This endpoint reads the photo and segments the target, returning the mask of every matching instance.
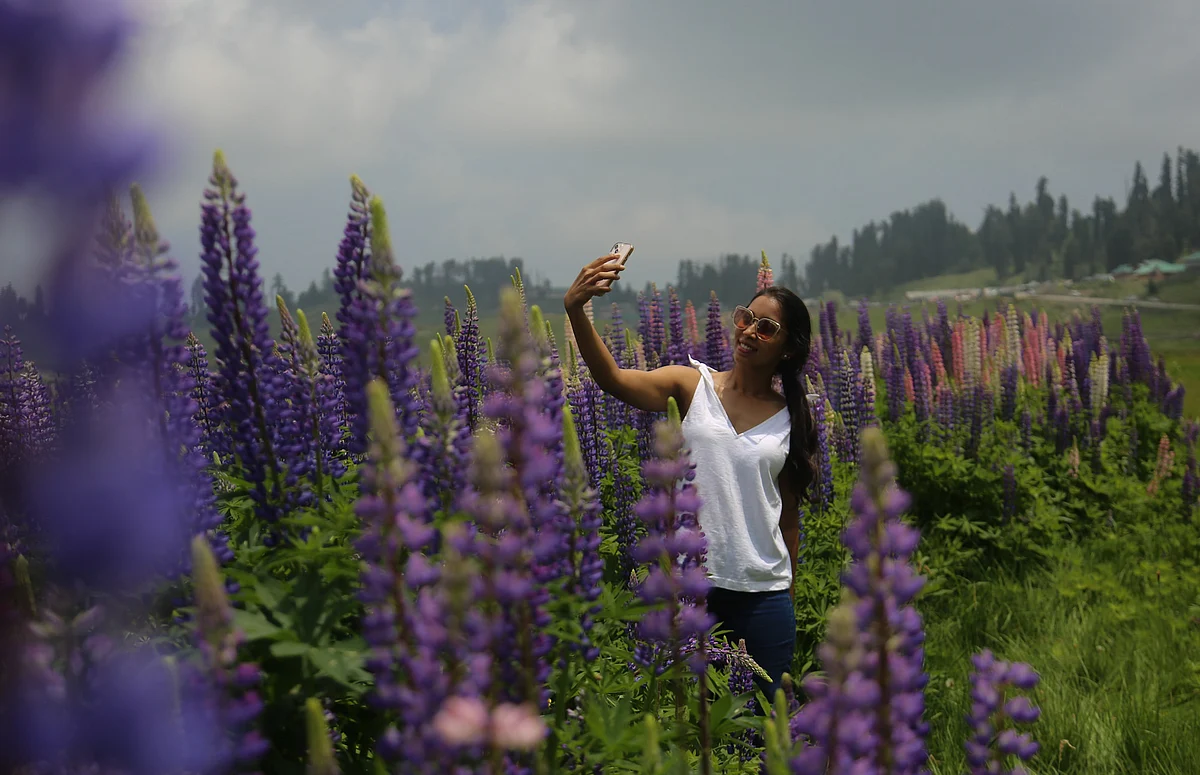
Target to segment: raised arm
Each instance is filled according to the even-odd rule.
[[[579,351],[598,387],[618,399],[639,409],[656,412],[666,412],[668,398],[674,397],[682,413],[686,412],[699,377],[697,370],[683,366],[665,366],[649,372],[635,369],[624,369],[619,366],[584,311],[584,307],[589,299],[607,294],[623,269],[610,254],[599,258],[584,267],[564,296],[564,306],[570,320]]]

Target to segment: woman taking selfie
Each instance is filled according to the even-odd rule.
[[[608,254],[586,265],[565,294],[564,303],[580,353],[600,389],[637,409],[665,413],[669,398],[675,398],[683,418],[682,432],[697,473],[695,479],[702,505],[697,516],[707,541],[706,571],[712,586],[706,606],[733,643],[744,638],[748,653],[771,677],[770,683],[758,683],[770,700],[781,683],[782,674],[790,669],[796,640],[792,585],[799,545],[799,502],[814,478],[817,438],[801,376],[810,351],[811,319],[804,303],[793,291],[773,285],[734,312],[736,333],[732,370],[719,373],[694,360],[695,368],[671,364],[651,371],[620,368],[583,310],[588,300],[608,293],[623,269],[623,262]],[[782,378],[783,396],[771,386],[775,375]]]

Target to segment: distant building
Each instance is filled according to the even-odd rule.
[[[1134,267],[1128,264],[1122,264],[1112,270],[1110,274],[1115,277],[1123,277],[1133,275],[1135,271]]]
[[[1200,271],[1200,251],[1197,251],[1182,257],[1178,260],[1178,264],[1184,266],[1186,270],[1195,271]]]
[[[1174,263],[1162,261],[1158,259],[1151,259],[1141,264],[1134,272],[1134,276],[1148,278],[1157,281],[1161,281],[1166,275],[1175,275],[1187,271],[1187,267],[1180,263]]]

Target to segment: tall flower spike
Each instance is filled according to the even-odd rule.
[[[411,449],[417,432],[419,416],[414,389],[417,384],[417,374],[412,362],[418,353],[414,343],[416,309],[411,300],[411,291],[401,286],[401,271],[395,262],[386,212],[380,198],[376,196],[369,201],[370,225],[370,255],[365,269],[367,277],[359,282],[360,302],[350,306],[349,323],[344,329],[343,378],[345,382],[345,393],[355,424],[351,438],[351,451],[357,454],[365,451],[369,423],[366,387],[371,380],[380,379],[387,385],[403,438]]]
[[[796,773],[825,772],[827,763],[834,772],[848,771],[854,762],[886,772],[911,773],[922,772],[926,762],[923,690],[928,678],[923,669],[923,627],[920,615],[911,604],[925,581],[913,572],[910,561],[920,534],[899,520],[910,499],[895,483],[895,467],[889,459],[881,430],[872,426],[863,432],[861,478],[850,500],[855,517],[842,536],[851,554],[851,564],[843,576],[843,601],[835,618],[831,613],[828,640],[821,652],[821,661],[829,679],[809,678],[804,683],[811,700],[793,720],[793,731],[805,736]]]
[[[221,421],[228,429],[228,448],[219,451],[236,459],[250,485],[258,514],[269,521],[278,519],[284,480],[277,464],[275,429],[282,425],[277,411],[274,348],[271,340],[250,212],[221,151],[215,152],[209,188],[205,191],[201,225],[202,269],[211,334],[216,343],[214,354],[219,364],[217,391],[225,400]]]
[[[706,362],[717,371],[727,371],[731,366],[731,356],[728,335],[721,312],[720,304],[715,291],[711,291],[707,312],[706,335]]]
[[[761,260],[756,280],[756,293],[761,292],[774,284],[773,273],[765,251],[762,251]]]
[[[972,707],[966,719],[973,732],[965,742],[970,775],[991,775],[995,773],[1022,775],[1026,772],[1022,766],[1004,769],[1005,760],[1014,756],[1021,762],[1028,762],[1037,752],[1040,745],[1027,733],[1017,731],[1016,724],[1026,725],[1036,721],[1041,712],[1024,695],[1008,696],[1013,689],[1034,689],[1039,681],[1039,675],[1026,663],[1009,663],[996,659],[990,650],[985,650],[971,657],[975,669],[970,675]]]
[[[667,347],[667,359],[669,364],[678,365],[686,364],[690,349],[685,337],[681,306],[677,291],[672,286],[668,291],[669,325],[669,339]]]
[[[127,3],[113,2],[97,4],[5,2],[0,8],[0,30],[4,30],[4,61],[0,65],[0,79],[9,85],[0,104],[0,133],[7,139],[0,151],[0,193],[28,187],[43,188],[75,206],[82,202],[99,202],[105,190],[131,178],[151,160],[155,138],[109,102],[104,82],[117,65],[137,27]]]
[[[500,324],[500,365],[490,367],[492,391],[485,403],[484,415],[497,424],[505,459],[512,468],[512,492],[523,511],[507,529],[514,541],[523,537],[529,551],[518,556],[524,565],[516,570],[538,584],[510,613],[522,661],[513,670],[520,676],[522,700],[540,700],[549,671],[541,659],[554,644],[543,628],[548,621],[545,607],[550,598],[548,584],[564,577],[568,570],[567,555],[568,518],[554,486],[562,471],[561,377],[558,369],[549,366],[532,351],[528,323],[517,292],[505,289],[501,297]]]
[[[682,662],[688,640],[704,638],[715,622],[703,603],[710,585],[703,568],[706,542],[695,515],[701,503],[695,486],[688,479],[694,475],[684,447],[678,407],[672,398],[668,400],[668,418],[655,426],[654,457],[646,461],[643,467],[645,490],[634,512],[647,524],[647,534],[640,539],[634,551],[634,560],[647,566],[647,574],[637,587],[638,596],[646,603],[655,607],[644,615],[637,632],[644,643],[639,645],[636,655],[640,663],[659,672]],[[707,663],[702,650],[693,654],[690,666],[696,673],[706,669]]]
[[[246,767],[267,752],[267,742],[253,726],[262,708],[262,701],[253,688],[261,679],[261,673],[255,665],[238,661],[238,651],[243,639],[242,633],[234,626],[233,614],[217,564],[206,542],[199,536],[192,541],[192,563],[196,603],[196,634],[205,672],[220,693],[217,721],[235,741],[231,749],[223,752],[224,756]]]
[[[486,392],[485,377],[484,373],[486,365],[490,359],[485,342],[480,335],[477,303],[474,295],[468,286],[464,286],[467,298],[467,309],[456,337],[456,350],[458,355],[461,384],[466,390],[468,428],[472,431],[478,429],[482,402]]]
[[[563,407],[564,473],[563,498],[574,525],[569,536],[569,559],[570,565],[569,588],[581,600],[591,604],[581,619],[581,647],[587,660],[594,660],[600,652],[589,640],[593,619],[600,609],[599,603],[604,565],[600,552],[602,518],[599,500],[591,488],[571,409]]]
[[[447,369],[448,364],[453,364],[456,371],[458,365],[451,340],[447,337],[443,340],[433,340],[430,345],[431,381],[431,410],[423,414],[421,443],[427,451],[423,457],[425,493],[433,510],[449,513],[465,485],[470,446],[470,430],[468,425],[465,398],[466,388],[460,385],[453,388]]]
[[[377,378],[367,385],[370,426],[370,454],[362,472],[361,496],[354,509],[365,525],[357,546],[365,562],[360,596],[364,603],[363,636],[371,650],[366,665],[376,678],[372,696],[381,708],[398,713],[398,723],[385,730],[379,740],[379,754],[390,761],[402,755],[418,764],[431,757],[428,722],[438,704],[447,691],[446,676],[436,666],[435,649],[442,645],[424,636],[442,613],[425,607],[432,601],[426,588],[438,578],[437,570],[429,565],[425,554],[436,542],[439,534],[428,523],[426,498],[414,478],[415,466],[398,426],[387,383]]]

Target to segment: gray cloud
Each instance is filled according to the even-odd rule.
[[[254,207],[264,268],[299,286],[331,263],[344,216],[349,174],[356,171],[387,202],[405,262],[495,254],[523,255],[529,267],[559,282],[617,238],[638,244],[630,279],[669,278],[679,257],[707,258],[726,251],[807,254],[813,243],[934,196],[942,196],[958,217],[974,226],[985,204],[1030,195],[1039,174],[1083,208],[1096,193],[1119,195],[1138,157],[1154,173],[1161,153],[1200,135],[1200,107],[1190,98],[1200,52],[1187,37],[1200,21],[1200,7],[1190,0],[961,3],[950,0],[726,3],[678,0],[585,2],[383,2],[379,0],[144,0],[148,28],[131,69],[131,98],[147,112],[167,117],[176,151],[171,168],[150,186],[158,219],[190,272],[196,266],[198,202],[214,147],[224,148]],[[19,275],[31,251],[0,247],[0,258]]]

